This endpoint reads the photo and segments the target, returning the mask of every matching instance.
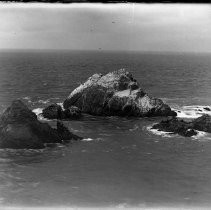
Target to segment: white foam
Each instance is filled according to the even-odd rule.
[[[44,108],[37,108],[33,110],[32,110],[37,116],[39,120],[52,121],[48,119],[43,117],[42,114],[42,112]],[[63,103],[61,101],[60,103],[56,103],[61,106],[64,111]],[[42,102],[44,103],[48,103],[49,102],[49,98],[48,100]],[[41,99],[40,101],[42,101]]]
[[[43,109],[44,108],[37,108],[31,111],[34,112],[37,116],[39,120],[51,121],[48,119],[43,117],[42,113]]]
[[[27,97],[23,97],[23,99],[28,100],[30,100],[30,97],[26,96]]]
[[[155,135],[159,135],[159,136],[171,138],[169,137],[175,137],[177,135],[178,137],[178,135],[171,132],[159,131],[156,129],[151,129],[153,125],[149,126],[146,127],[147,130]],[[197,130],[196,129],[197,135],[192,136],[191,138],[195,139],[193,140],[206,141],[210,141],[211,139],[211,135],[208,133],[203,131],[199,131]]]
[[[101,141],[103,139],[99,138],[94,139],[92,138],[85,138],[81,140],[84,141],[95,141],[93,140],[97,141]]]
[[[44,108],[37,108],[33,110],[32,110],[37,116],[41,114],[43,109]]]
[[[63,104],[64,103],[60,102],[56,104],[59,105],[63,108],[61,109],[64,110]]]
[[[195,130],[197,131],[197,135],[191,137],[195,139],[199,139],[205,137],[206,137],[207,133],[202,131],[199,131]]]
[[[175,134],[171,132],[160,131],[157,129],[152,129],[152,124],[151,126],[147,126],[146,128],[147,130],[155,135],[158,135],[164,137],[172,137],[176,135],[177,134]]]
[[[50,100],[48,99],[46,100],[39,100],[38,103],[41,103],[46,104],[50,102]]]
[[[197,135],[191,137],[194,139],[200,141],[211,141],[211,134],[206,132],[195,130],[197,131]]]
[[[89,138],[85,138],[81,141],[93,141],[95,139]]]
[[[192,119],[200,117],[204,114],[206,114],[211,115],[211,106],[191,105],[193,106],[184,106],[180,108],[177,109],[173,108],[171,109],[177,113],[177,117],[180,118],[188,118]],[[205,108],[209,108],[210,110],[210,111],[205,109]]]
[[[25,97],[21,98],[28,101],[28,103],[32,103],[31,98],[27,96]]]

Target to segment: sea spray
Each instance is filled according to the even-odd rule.
[[[177,113],[177,117],[180,118],[188,118],[192,119],[200,117],[204,114],[206,114],[211,115],[211,107],[209,106],[196,105],[192,105],[190,106],[183,106],[179,108],[173,108],[172,106],[172,110],[173,110]]]

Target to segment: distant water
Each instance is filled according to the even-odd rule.
[[[186,207],[197,206],[211,206],[211,135],[201,132],[194,138],[186,138],[150,129],[153,124],[161,120],[161,118],[138,118],[99,117],[87,116],[82,119],[65,123],[71,131],[84,137],[83,141],[73,143],[67,146],[61,145],[41,150],[18,150],[0,149],[0,204],[8,206],[45,206],[112,207],[128,207],[132,206],[147,207],[174,206]],[[211,114],[205,107],[211,108],[211,54],[137,53],[104,52],[56,51],[5,51],[0,53],[0,109],[1,113],[15,98],[20,98],[32,109],[38,114],[43,108],[52,103],[61,103],[69,94],[72,90],[94,73],[105,73],[123,68],[128,69],[140,83],[149,94],[162,99],[177,111],[179,117],[188,118],[194,118],[200,116],[204,113]],[[47,121],[54,127],[56,121]]]

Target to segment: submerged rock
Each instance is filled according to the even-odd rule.
[[[131,73],[128,72],[124,69],[120,69],[120,70],[109,73],[105,75],[99,74],[95,74],[89,78],[86,82],[75,89],[63,103],[64,108],[67,109],[72,106],[75,106],[82,110],[82,112],[94,115],[110,116],[114,115],[119,116],[134,116],[138,117],[151,116],[176,116],[176,112],[172,111],[168,105],[164,104],[161,99],[154,98],[145,93],[138,83],[133,77]]]
[[[157,129],[161,131],[170,132],[181,135],[187,137],[197,135],[197,130],[211,133],[211,116],[209,115],[204,115],[190,122],[185,121],[181,119],[179,119],[175,117],[166,119],[167,120],[162,120],[160,123],[156,124],[151,128],[153,129]]]
[[[72,106],[65,110],[63,110],[61,106],[57,104],[51,104],[51,105],[42,110],[42,116],[48,119],[77,119],[81,117],[81,111],[78,107]]]
[[[67,129],[63,128],[56,129],[52,128],[46,123],[42,123],[37,120],[37,116],[20,100],[15,100],[10,107],[7,108],[0,118],[0,148],[6,148],[21,149],[25,148],[30,149],[37,149],[44,148],[44,143],[61,143],[65,140],[77,139],[81,139],[81,138],[73,134]]]

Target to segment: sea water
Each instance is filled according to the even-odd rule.
[[[211,205],[211,135],[200,131],[196,137],[187,138],[172,134],[150,129],[152,125],[160,121],[161,117],[146,118],[97,117],[86,115],[80,120],[64,121],[65,125],[74,133],[83,137],[82,141],[74,142],[68,145],[58,145],[40,150],[22,150],[0,149],[0,205],[7,206],[60,206],[83,207],[149,207],[178,206],[187,207]],[[90,76],[96,73],[105,73],[123,68],[128,69],[141,85],[144,90],[150,95],[160,98],[170,106],[182,118],[193,119],[205,113],[211,114],[209,110],[211,103],[211,54],[165,53],[108,52],[98,51],[1,51],[0,56],[0,112],[11,104],[12,100],[19,98],[31,109],[37,114],[40,120],[55,126],[56,121],[40,118],[39,114],[43,108],[53,103],[62,103],[72,90],[82,83]]]

